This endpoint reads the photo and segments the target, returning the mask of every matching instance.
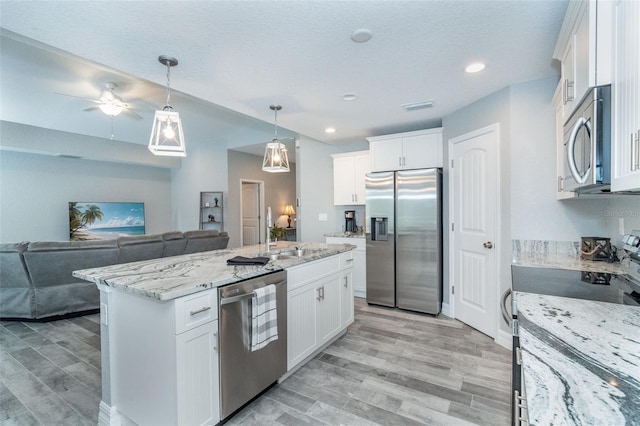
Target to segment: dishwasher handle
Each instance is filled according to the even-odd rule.
[[[222,298],[220,300],[220,306],[235,303],[252,298],[256,295],[255,291],[251,291],[251,292],[235,296]],[[286,280],[283,280],[276,283],[272,283],[273,285],[278,286],[283,285],[281,284],[286,284]]]
[[[251,298],[256,295],[255,291],[236,296],[225,298],[221,298],[220,303],[220,305],[223,305],[235,303]]]

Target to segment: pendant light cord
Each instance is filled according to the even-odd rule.
[[[274,109],[275,117],[275,140],[278,140],[278,136],[277,132],[278,128],[277,125],[277,121],[278,109]]]
[[[171,110],[172,108],[170,98],[170,73],[171,65],[168,61],[167,63],[167,105]]]

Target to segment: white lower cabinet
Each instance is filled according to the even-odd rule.
[[[365,238],[345,237],[325,237],[326,243],[331,244],[348,244],[355,245],[356,249],[351,251],[353,258],[353,271],[352,285],[354,297],[366,298],[366,242]]]
[[[219,373],[217,293],[215,289],[164,302],[117,291],[111,293],[108,309],[109,315],[109,335],[108,350],[110,354],[110,376],[111,405],[125,420],[123,424],[139,424],[214,425],[220,422],[219,407]]]
[[[219,379],[218,356],[218,321],[216,320],[183,333],[176,336],[176,361],[178,398],[177,411],[178,425],[207,425],[219,423],[220,418],[218,398]]]
[[[353,294],[351,286],[352,278],[352,257],[351,252],[341,254],[301,265],[288,269],[287,332],[287,365],[289,370],[295,367],[329,342],[348,326],[353,320]]]

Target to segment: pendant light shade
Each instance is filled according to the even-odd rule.
[[[177,59],[166,56],[159,56],[158,61],[167,66],[167,101],[162,110],[156,110],[148,148],[154,155],[167,156],[186,156],[186,149],[181,121],[178,112],[174,111],[170,101],[170,68],[178,64]]]
[[[275,136],[271,142],[267,143],[264,156],[262,170],[268,172],[274,173],[283,172],[290,172],[287,150],[284,144],[279,141],[277,134],[277,112],[283,108],[279,105],[271,105],[270,109],[274,111],[275,115]]]

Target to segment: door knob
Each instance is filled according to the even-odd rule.
[[[493,247],[493,243],[489,241],[484,243],[483,242],[483,246],[488,249],[492,249]]]

